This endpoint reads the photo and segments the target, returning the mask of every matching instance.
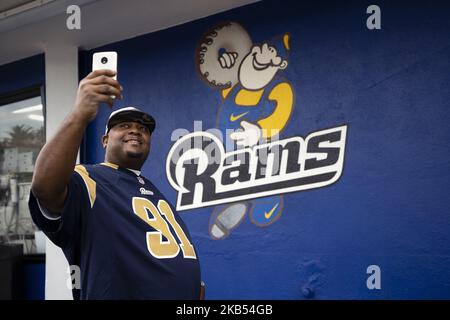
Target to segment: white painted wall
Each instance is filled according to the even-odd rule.
[[[78,83],[78,48],[70,44],[53,44],[46,47],[45,60],[46,86],[46,135],[47,139],[53,136],[61,123],[70,111],[75,100]],[[47,300],[66,300],[73,299],[71,290],[67,287],[66,283],[69,273],[67,273],[68,265],[67,261],[61,249],[47,239],[46,248],[46,286],[45,295]]]

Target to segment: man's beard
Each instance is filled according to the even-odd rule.
[[[127,153],[126,151],[128,157],[138,159],[143,158],[144,154],[143,152],[138,152],[140,153],[134,152],[127,151]]]

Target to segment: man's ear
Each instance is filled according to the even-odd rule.
[[[287,60],[283,60],[280,66],[279,67],[280,70],[284,70],[287,66],[288,65],[288,61]]]
[[[103,135],[102,138],[102,145],[104,149],[105,149],[108,142],[108,135],[106,134],[107,135]]]

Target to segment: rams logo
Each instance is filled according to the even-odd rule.
[[[184,210],[215,205],[211,215],[209,231],[213,239],[225,239],[247,214],[255,225],[263,227],[270,225],[279,219],[284,209],[284,193],[310,189],[331,184],[339,179],[342,171],[347,127],[343,126],[314,132],[305,137],[284,138],[283,133],[289,122],[294,108],[294,94],[292,86],[281,74],[289,66],[290,44],[290,34],[286,33],[271,40],[254,44],[247,32],[239,23],[231,22],[218,25],[204,34],[196,50],[197,70],[202,80],[219,93],[222,101],[217,113],[217,127],[226,141],[232,141],[231,147],[224,148],[222,141],[215,136],[205,132],[196,132],[183,137],[174,144],[169,153],[166,166],[167,176],[171,184],[178,192],[177,210]]]

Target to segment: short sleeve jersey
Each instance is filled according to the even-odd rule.
[[[73,289],[74,299],[198,299],[200,295],[200,267],[190,235],[182,219],[157,188],[147,179],[127,169],[108,163],[93,165],[77,165],[68,186],[68,193],[60,219],[51,220],[44,216],[34,195],[30,193],[29,207],[34,222],[57,246],[61,247],[70,265],[78,266],[80,271],[80,289]]]

